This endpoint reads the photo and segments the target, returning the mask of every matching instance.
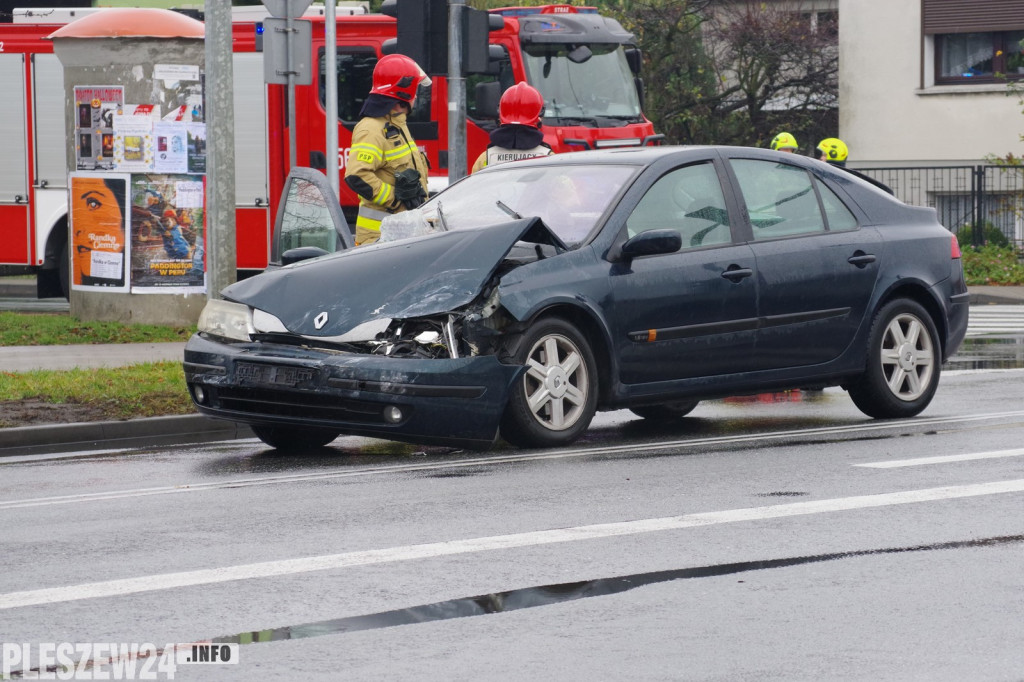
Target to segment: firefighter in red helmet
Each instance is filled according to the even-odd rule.
[[[502,96],[499,103],[499,127],[490,133],[490,146],[477,158],[470,172],[475,172],[487,166],[524,159],[550,155],[554,152],[543,140],[543,134],[540,128],[544,105],[543,98],[539,91],[526,83],[522,82],[507,89]]]
[[[360,198],[355,235],[355,245],[371,244],[380,238],[380,221],[388,215],[417,207],[425,201],[427,192],[427,164],[405,122],[420,88],[430,86],[430,79],[415,61],[405,55],[394,54],[383,56],[373,70],[372,87],[360,113],[361,118],[352,132],[352,145],[346,162],[345,182]]]

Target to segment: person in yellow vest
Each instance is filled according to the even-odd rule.
[[[490,132],[490,146],[477,158],[471,170],[471,174],[487,166],[524,159],[550,155],[554,152],[543,140],[543,134],[540,129],[541,117],[544,107],[543,97],[538,90],[525,83],[517,83],[504,92],[499,103],[499,127]]]
[[[380,236],[380,222],[388,215],[417,207],[425,201],[427,194],[427,164],[405,122],[420,87],[429,87],[431,81],[415,61],[405,55],[393,54],[384,56],[377,62],[372,75],[372,87],[360,113],[361,118],[354,128],[351,147],[346,163],[345,182],[360,198],[354,242],[357,246],[377,242]]]

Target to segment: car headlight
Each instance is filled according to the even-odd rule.
[[[214,299],[207,303],[200,315],[197,326],[197,331],[224,338],[245,341],[250,340],[250,335],[255,333],[251,312],[248,306],[227,301]]]

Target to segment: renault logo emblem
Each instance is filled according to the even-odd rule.
[[[328,313],[325,311],[318,314],[314,319],[314,324],[316,329],[319,330],[324,327],[328,320]]]

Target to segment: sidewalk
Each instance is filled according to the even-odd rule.
[[[0,457],[50,453],[78,450],[121,448],[206,442],[254,437],[249,427],[195,415],[135,419],[121,421],[37,426],[0,429]],[[182,360],[185,342],[139,344],[0,347],[0,373],[42,369],[63,370],[78,367],[113,367],[145,362]],[[1003,287],[984,286],[970,288],[970,305],[1009,304],[1024,304],[1024,286]],[[34,295],[34,283],[23,279],[13,290],[21,294]],[[9,286],[0,282],[0,297],[13,295]],[[32,286],[32,294],[27,294],[27,286]]]
[[[975,305],[998,304],[1024,304],[1024,286],[976,286],[968,288],[970,295],[970,304]]]
[[[0,428],[0,457],[55,453],[71,451],[109,449],[206,442],[254,437],[250,429],[245,426],[195,414],[103,422],[91,422],[7,428]],[[147,362],[182,361],[185,342],[141,343],[132,344],[0,347],[0,381],[3,373],[36,370],[65,370],[77,368],[116,367]]]
[[[9,428],[0,428],[0,457],[35,455],[88,450],[99,450],[206,442],[254,437],[248,427],[195,414],[103,422],[93,422]],[[185,342],[166,343],[137,343],[133,344],[0,347],[0,373],[36,370],[65,370],[77,368],[113,367],[147,362],[182,361]],[[35,280],[1,277],[0,282],[0,298],[21,298],[35,300]],[[47,312],[67,311],[66,301],[60,299],[46,299]]]

